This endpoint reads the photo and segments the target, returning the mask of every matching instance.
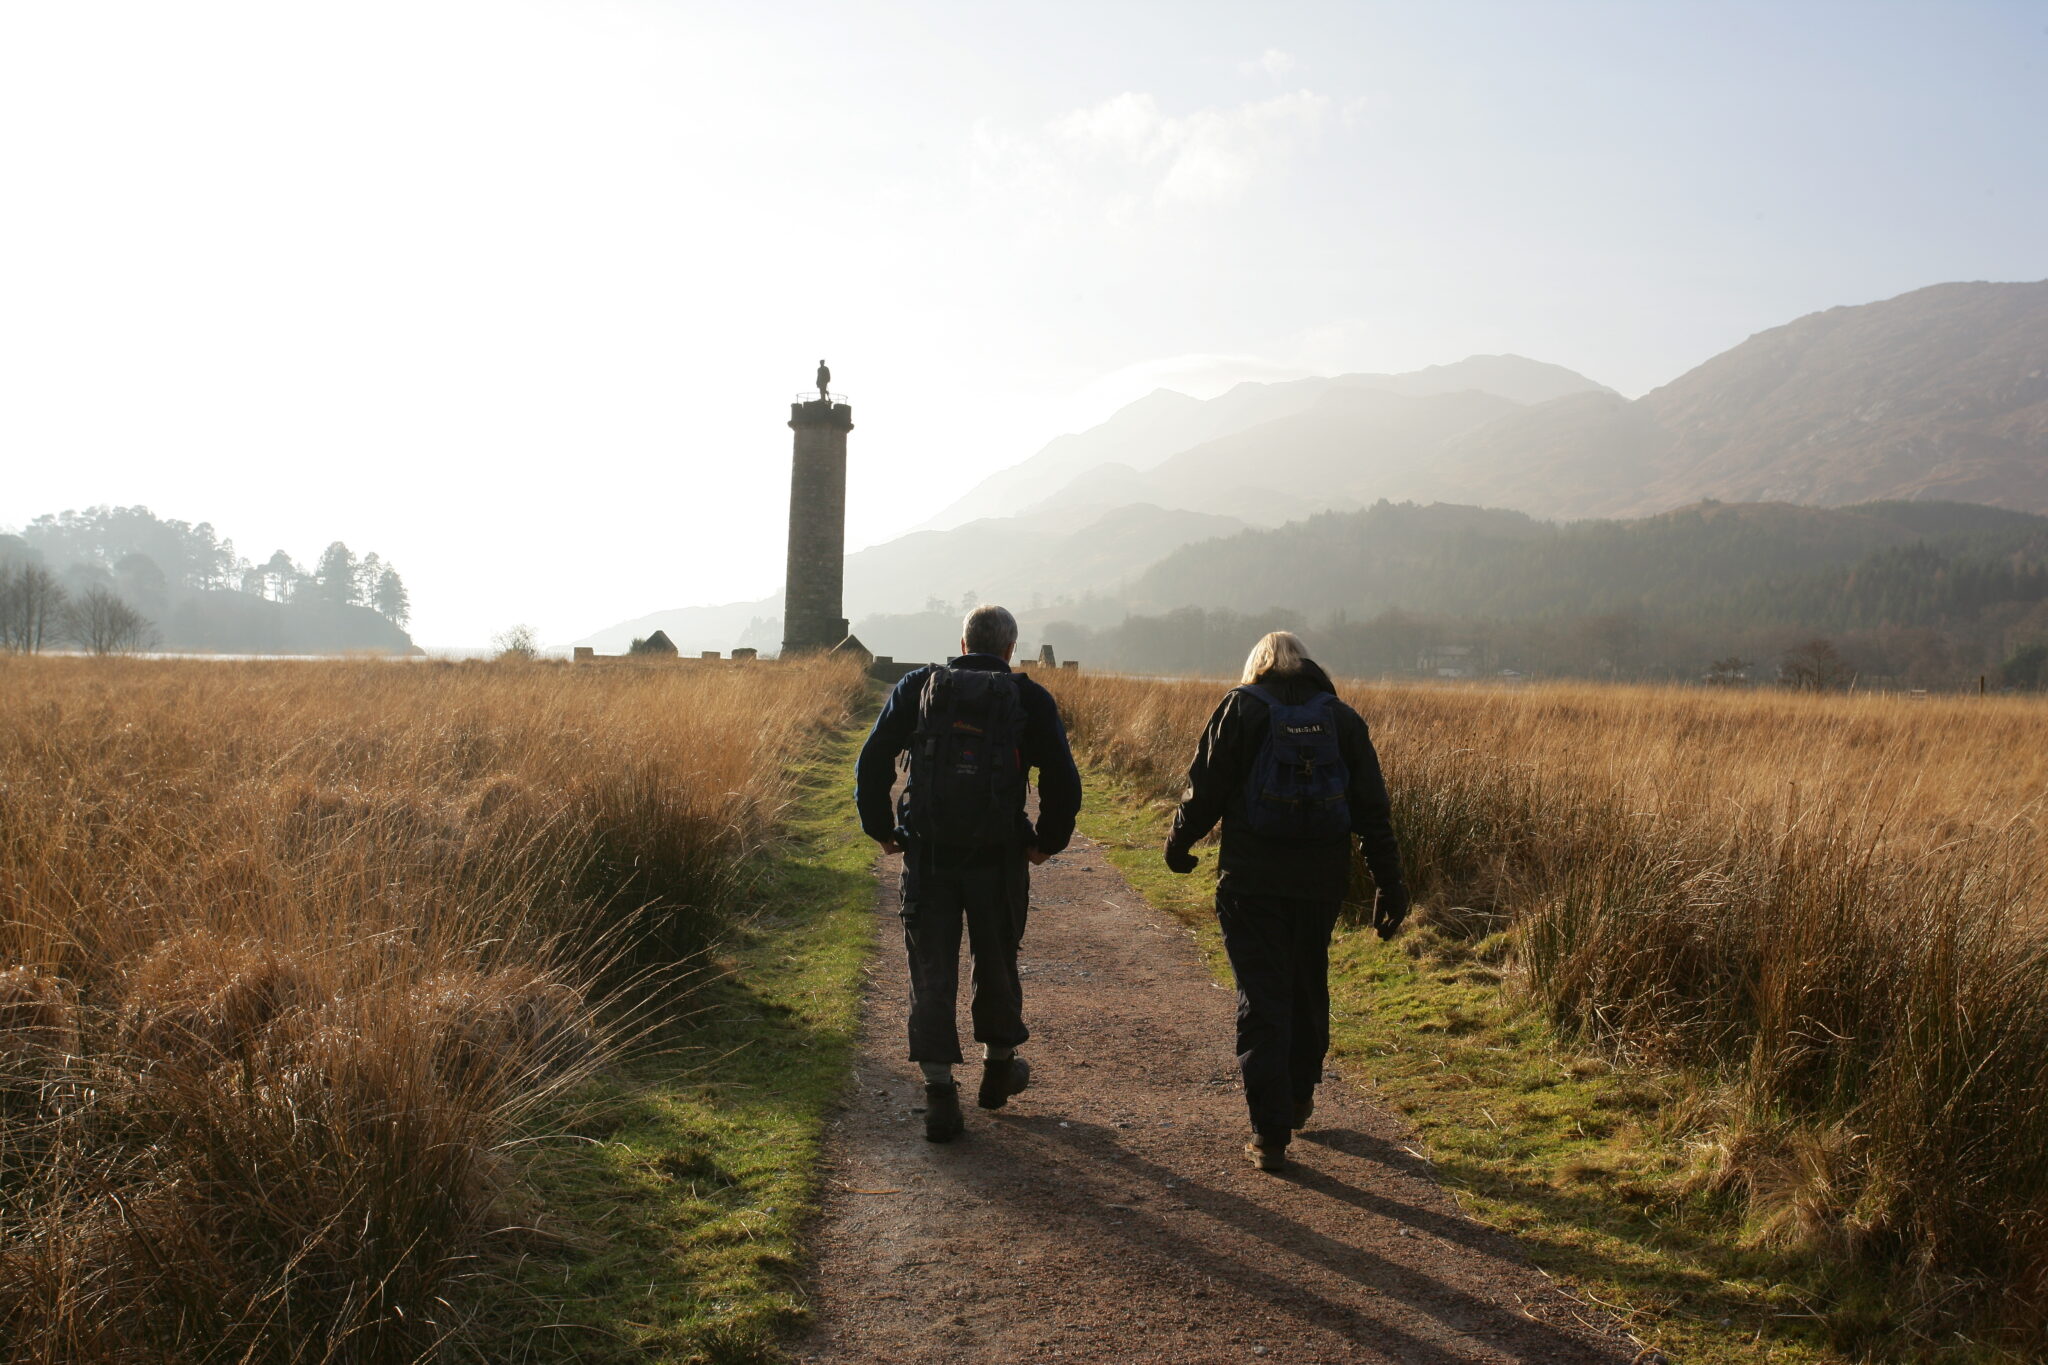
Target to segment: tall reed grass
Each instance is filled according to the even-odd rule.
[[[611,1043],[601,989],[641,965],[675,961],[711,941],[791,791],[791,764],[862,695],[858,670],[832,665],[623,667],[0,658],[0,1336],[15,1358],[57,1361],[410,1361],[460,1341],[520,1193],[505,1148],[541,1104],[603,1063]]]
[[[1567,1033],[1695,1078],[1692,1101],[1664,1136],[1693,1146],[1692,1185],[1730,1200],[1747,1237],[1861,1269],[1886,1286],[1905,1335],[1924,1348],[1963,1332],[2019,1360],[2048,1355],[2048,797],[2048,707],[2019,699],[1852,697],[1567,685],[1510,689],[1348,685],[1340,689],[1371,724],[1394,797],[1396,826],[1420,905],[1413,951],[1499,962]],[[1061,676],[1052,680],[1080,750],[1154,799],[1170,799],[1223,684]]]

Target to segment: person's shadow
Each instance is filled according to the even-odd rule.
[[[1081,1232],[1108,1233],[1126,1243],[1129,1262],[1193,1270],[1235,1291],[1386,1356],[1419,1365],[1466,1365],[1503,1351],[1517,1359],[1571,1365],[1613,1365],[1630,1360],[1634,1351],[1559,1329],[1414,1266],[1398,1262],[1226,1190],[1205,1185],[1130,1150],[1112,1128],[1053,1115],[1007,1116],[985,1138],[1015,1146],[1001,1161],[950,1166],[953,1177],[974,1194],[994,1200],[1012,1196],[1006,1182],[1022,1164],[1048,1169],[1077,1200],[1048,1202],[1034,1209],[1055,1241]],[[1457,1218],[1375,1195],[1297,1161],[1280,1178],[1500,1262],[1517,1263],[1513,1240]],[[1378,1139],[1346,1129],[1313,1135],[1332,1149],[1422,1174],[1424,1163]],[[1357,1296],[1331,1294],[1287,1275],[1275,1250],[1312,1263],[1360,1288]],[[1171,1190],[1186,1211],[1155,1211],[1127,1202],[1132,1181]],[[1489,1268],[1461,1255],[1476,1280]],[[1208,1224],[1206,1236],[1189,1226],[1189,1215]],[[1458,1338],[1472,1338],[1474,1351],[1456,1349]]]

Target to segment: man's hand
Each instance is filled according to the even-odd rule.
[[[1404,888],[1393,891],[1380,890],[1376,896],[1371,922],[1381,941],[1389,940],[1396,934],[1407,916],[1410,906],[1409,895]]]
[[[1169,870],[1176,874],[1184,875],[1193,872],[1199,863],[1200,858],[1185,848],[1179,848],[1169,842],[1164,851],[1164,861]]]
[[[1025,853],[1029,863],[1033,866],[1039,866],[1046,862],[1049,856],[1040,850],[1034,843],[1026,846]]]
[[[885,855],[900,855],[903,851],[902,847],[892,839],[884,839],[876,841],[881,852]]]

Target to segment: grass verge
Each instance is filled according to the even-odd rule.
[[[1686,1365],[1768,1361],[1786,1365],[1820,1365],[1857,1358],[1856,1345],[1886,1325],[1857,1308],[1855,1286],[1830,1282],[1815,1261],[1744,1245],[1726,1202],[1687,1190],[1686,1147],[1673,1139],[1690,1128],[1689,1092],[1668,1077],[1623,1069],[1560,1042],[1536,1007],[1501,989],[1500,976],[1482,957],[1457,964],[1412,956],[1401,939],[1384,945],[1368,930],[1340,929],[1331,951],[1332,1062],[1409,1118],[1440,1177],[1471,1216],[1516,1234],[1533,1264],[1620,1319],[1638,1338]],[[1079,823],[1148,902],[1190,924],[1219,980],[1230,979],[1213,913],[1213,847],[1195,876],[1175,877],[1159,860],[1170,812],[1136,786],[1090,771],[1091,799]]]
[[[716,979],[695,988],[689,1018],[578,1096],[530,1149],[531,1177],[544,1216],[529,1252],[510,1274],[528,1309],[494,1341],[495,1359],[663,1362],[715,1365],[782,1360],[778,1342],[803,1322],[806,1310],[797,1277],[802,1233],[817,1208],[819,1151],[825,1111],[840,1095],[857,1037],[862,972],[872,944],[872,847],[860,835],[847,779],[859,734],[837,739],[806,768],[786,838],[765,854],[751,910],[718,951]]]

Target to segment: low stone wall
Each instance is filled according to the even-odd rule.
[[[571,661],[576,664],[625,664],[658,666],[695,665],[718,662],[735,663],[775,663],[774,659],[760,660],[756,648],[736,648],[727,656],[715,651],[703,651],[695,657],[658,654],[630,654],[600,655],[592,647],[574,646]],[[866,670],[869,677],[891,686],[923,664],[919,663],[899,663],[887,656],[873,658]]]

